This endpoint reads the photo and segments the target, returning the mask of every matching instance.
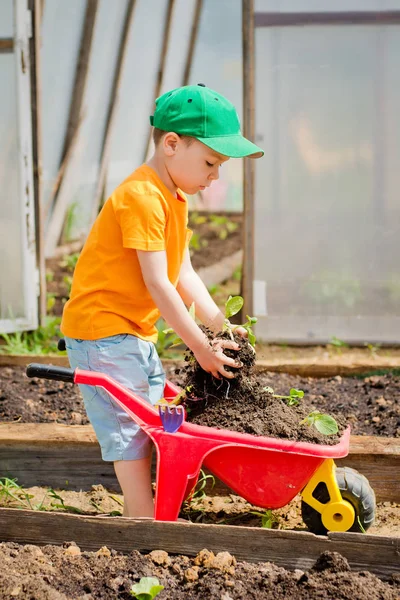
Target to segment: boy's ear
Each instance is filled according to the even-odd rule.
[[[164,137],[162,141],[163,143],[163,147],[164,151],[167,156],[171,156],[175,155],[179,141],[179,137],[176,133],[172,132],[168,132]]]

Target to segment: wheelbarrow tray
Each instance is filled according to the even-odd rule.
[[[168,433],[164,431],[158,411],[147,402],[104,374],[75,369],[75,383],[103,386],[115,400],[150,437],[154,442],[157,452],[156,519],[176,520],[182,501],[189,496],[195,485],[202,465],[206,467],[239,495],[255,506],[267,508],[280,508],[292,500],[303,488],[325,459],[345,457],[349,453],[350,428],[346,429],[336,445],[325,445],[240,433],[228,430],[201,426],[184,421],[176,433]],[[168,381],[165,388],[165,399],[174,397],[181,390]]]

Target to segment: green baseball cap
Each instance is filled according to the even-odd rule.
[[[235,107],[226,98],[202,84],[191,86],[186,86],[175,89],[164,94],[157,99],[154,115],[150,116],[151,125],[163,131],[169,131],[195,138],[213,150],[225,156],[236,158],[248,157],[253,158],[258,158],[264,155],[264,151],[256,145],[242,136],[240,129],[240,121]]]

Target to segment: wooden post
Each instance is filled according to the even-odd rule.
[[[184,86],[188,85],[194,53],[196,43],[198,34],[199,26],[202,10],[203,4],[203,0],[196,0],[196,4],[192,24],[191,33],[185,67],[182,85]]]
[[[32,16],[32,25],[33,35],[30,41],[31,93],[32,131],[33,165],[34,198],[35,206],[35,219],[36,235],[37,263],[39,274],[39,319],[42,325],[47,312],[46,301],[46,283],[45,270],[44,245],[44,229],[42,195],[42,156],[41,95],[40,62],[41,29],[42,17],[40,0],[29,0],[29,6]]]
[[[243,233],[243,248],[244,252],[241,287],[241,293],[244,298],[244,314],[252,314],[253,310],[254,251],[254,161],[250,159],[244,159],[243,176],[243,199],[244,205],[243,212],[244,216]],[[242,0],[243,70],[243,133],[246,138],[254,140],[255,125],[254,118],[254,0]]]
[[[60,167],[64,174],[71,156],[70,145],[77,143],[77,128],[79,128],[82,117],[82,109],[84,96],[89,68],[89,62],[93,36],[96,16],[98,8],[98,0],[87,0],[85,19],[82,33],[80,51],[76,69],[73,93],[70,106],[69,117]],[[51,256],[58,244],[62,230],[69,200],[68,189],[63,193],[62,185],[65,177],[60,177],[59,188],[57,196],[55,197],[54,208],[46,235],[45,252],[46,256]],[[51,210],[51,206],[47,208]]]
[[[83,101],[86,85],[89,67],[89,63],[96,16],[98,8],[98,0],[87,0],[86,10],[79,54],[76,71],[72,97],[70,107],[68,124],[64,143],[64,147],[62,155],[62,161],[67,153],[67,152],[75,131],[78,126],[81,115]]]
[[[92,223],[97,215],[98,211],[104,191],[109,160],[113,127],[117,110],[123,70],[126,58],[129,35],[131,28],[136,0],[130,0],[127,7],[124,23],[115,70],[108,111],[102,146],[98,181],[92,207]]]
[[[163,79],[169,43],[171,29],[172,17],[175,0],[168,0],[167,10],[166,15],[161,50],[159,60],[159,66],[156,81],[153,97],[153,101],[160,95]],[[146,161],[149,151],[151,139],[151,128],[148,134],[143,160]]]

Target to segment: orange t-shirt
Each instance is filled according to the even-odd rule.
[[[169,279],[176,288],[181,266],[191,233],[187,227],[188,219],[188,205],[185,195],[179,190],[175,197],[163,183],[153,169],[143,164],[119,186],[105,203],[92,228],[76,265],[69,302],[65,304],[61,326],[62,333],[69,337],[91,340],[123,333],[127,333],[152,342],[157,342],[157,330],[155,325],[160,313],[145,285],[136,250],[151,251],[166,251]]]

